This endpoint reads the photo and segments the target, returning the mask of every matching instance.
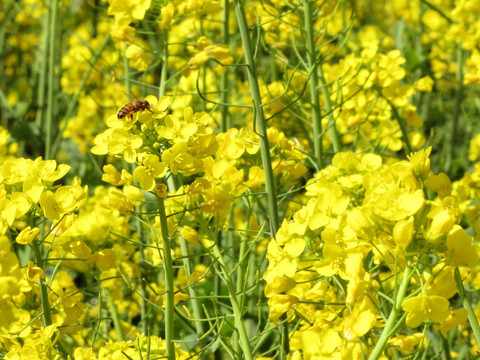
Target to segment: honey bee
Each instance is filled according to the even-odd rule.
[[[147,110],[153,113],[151,106],[148,101],[139,99],[131,95],[127,94],[128,96],[132,97],[133,101],[132,103],[128,103],[123,106],[120,110],[117,115],[118,119],[122,119],[126,117],[133,119],[133,114],[139,112],[141,112]]]

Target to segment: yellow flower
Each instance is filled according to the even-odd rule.
[[[408,158],[410,162],[413,167],[413,173],[421,179],[425,179],[430,171],[430,161],[429,156],[433,147],[427,147],[429,148],[411,154]]]
[[[135,69],[141,71],[145,71],[148,67],[151,61],[151,54],[145,50],[145,47],[141,47],[135,44],[128,45],[126,52],[126,56],[130,61],[130,65]]]
[[[87,263],[95,263],[98,268],[102,271],[107,271],[116,267],[117,254],[114,250],[110,249],[103,249],[103,250],[96,252],[88,257]]]
[[[425,184],[428,188],[436,192],[437,192],[438,196],[442,199],[447,196],[451,196],[452,186],[451,182],[448,176],[444,173],[440,173],[437,175],[431,175],[426,179]]]
[[[423,190],[419,189],[411,192],[404,188],[397,187],[392,189],[377,201],[374,208],[374,212],[386,220],[397,221],[404,219],[417,213],[423,206],[425,202],[424,194]]]
[[[102,180],[116,186],[127,185],[131,185],[133,180],[133,176],[128,172],[124,168],[120,174],[112,164],[108,164],[103,167],[103,171],[105,172],[102,176]]]
[[[342,347],[343,340],[336,329],[334,327],[332,323],[325,321],[316,321],[314,325],[305,329],[300,332],[300,343],[305,359],[336,359],[336,353],[340,355],[338,350]]]
[[[446,266],[442,263],[439,263],[433,270],[434,276],[428,274],[424,275],[427,279],[424,289],[426,294],[431,295],[438,295],[448,299],[452,298],[456,294],[458,290],[456,282],[454,277],[455,267],[451,266]],[[460,270],[462,277],[466,277],[468,269],[464,268]]]
[[[268,299],[268,306],[270,311],[269,316],[269,320],[272,324],[276,324],[281,315],[285,313],[290,313],[299,300],[297,297],[292,295],[277,294]]]
[[[20,244],[24,245],[28,244],[35,239],[38,234],[40,231],[40,229],[36,227],[32,229],[29,225],[26,228],[22,230],[16,238],[15,241]]]
[[[93,348],[87,348],[87,349],[80,347],[76,347],[74,350],[73,354],[73,358],[76,360],[97,360],[97,358],[95,354],[92,349]]]
[[[154,190],[157,195],[161,198],[166,198],[168,194],[168,189],[167,185],[163,184],[156,184]]]
[[[193,245],[200,245],[199,240],[199,236],[197,232],[192,228],[188,226],[183,226],[181,230],[180,231],[181,236],[186,240]]]
[[[155,179],[161,178],[166,175],[168,169],[165,163],[159,161],[158,156],[150,154],[146,154],[141,157],[141,165],[135,169],[133,174],[133,178],[140,183],[141,188],[146,191],[150,191],[154,188],[156,183]]]
[[[459,325],[466,321],[468,317],[468,313],[466,309],[456,309],[451,311],[450,312],[448,318],[444,321],[439,324],[434,326],[435,329],[439,330],[443,337],[446,339],[448,335],[448,331],[449,331],[455,328]]]
[[[412,148],[417,149],[422,148],[425,144],[426,140],[424,135],[422,132],[418,131],[413,131],[408,134],[408,138],[412,147]]]
[[[55,160],[47,160],[43,161],[40,157],[35,160],[31,166],[34,168],[33,172],[38,174],[41,179],[46,182],[51,183],[55,182],[57,180],[63,178],[67,174],[71,167],[65,164],[60,164],[57,168],[57,164]]]
[[[467,234],[465,230],[458,225],[454,225],[453,229],[449,233],[446,240],[448,249],[445,255],[447,264],[452,266],[473,268],[477,266],[478,262],[478,257],[475,246],[472,244],[473,238]]]
[[[360,301],[359,301],[354,305],[350,315],[345,316],[344,325],[344,335],[348,342],[364,335],[373,328],[377,321],[376,308],[372,302],[367,296],[363,296]]]
[[[134,211],[134,206],[132,202],[127,197],[123,192],[115,189],[109,190],[109,195],[104,199],[105,205],[108,209],[117,210],[122,214],[126,214]]]
[[[406,323],[409,327],[414,328],[418,327],[423,322],[427,319],[430,319],[435,322],[441,322],[447,319],[449,312],[449,301],[441,296],[435,295],[429,296],[421,293],[420,295],[404,300],[401,305],[403,310],[408,313],[406,319]]]
[[[427,241],[433,244],[436,244],[443,240],[445,235],[450,231],[455,224],[456,220],[453,214],[447,209],[439,211],[437,209],[433,208],[434,216],[432,220],[427,229],[426,236]]]
[[[27,270],[25,274],[26,278],[29,282],[34,282],[39,280],[39,278],[43,278],[44,276],[44,271],[42,268],[34,266],[34,265],[33,261],[29,260],[27,266]]]
[[[111,140],[108,145],[108,153],[112,155],[123,155],[126,162],[130,163],[134,163],[136,160],[136,150],[142,146],[143,142],[142,138],[138,135],[132,135],[125,129],[116,128],[112,130],[111,136]]]
[[[161,10],[161,20],[157,22],[158,25],[160,29],[163,29],[171,25],[174,13],[175,8],[173,4],[171,3],[166,4]]]
[[[144,18],[146,11],[150,8],[151,0],[111,0],[107,12],[107,14],[115,16],[116,20],[119,18],[125,17],[131,20],[140,20]]]
[[[307,206],[310,218],[309,225],[310,229],[314,230],[326,226],[337,228],[341,217],[345,212],[350,202],[349,197],[345,196],[339,186],[335,184],[330,184],[326,186],[326,190],[322,192],[314,199],[310,200]]]
[[[185,175],[192,175],[203,170],[203,162],[199,159],[194,158],[188,151],[188,144],[184,140],[173,145],[173,147],[164,151],[162,154],[162,161],[167,164],[170,168],[171,172],[175,175],[180,172]]]
[[[165,119],[165,125],[160,126],[155,129],[159,136],[166,139],[171,140],[174,142],[185,141],[189,139],[193,134],[195,134],[198,128],[196,124],[192,123],[188,123],[182,122],[172,115],[168,115]]]
[[[402,256],[412,240],[414,229],[414,219],[412,215],[408,219],[397,222],[394,227],[393,232],[393,240],[397,246],[396,253],[397,255]]]
[[[423,333],[414,333],[416,334],[409,335],[407,336],[399,334],[389,340],[388,343],[391,344],[402,352],[410,352],[414,351],[415,347],[423,340],[425,340],[424,335]]]
[[[433,88],[434,81],[431,77],[427,76],[425,76],[417,81],[414,85],[415,90],[419,91],[430,92],[432,91],[432,86]]]
[[[64,215],[72,212],[78,207],[77,202],[78,198],[76,196],[74,188],[68,186],[64,186],[57,189],[55,193],[48,191],[44,192],[41,197],[39,201],[41,207],[43,211],[45,216],[50,220],[58,220]]]
[[[470,141],[469,148],[469,160],[472,161],[476,161],[480,156],[480,134],[476,134]]]

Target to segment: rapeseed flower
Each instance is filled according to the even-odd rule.
[[[441,296],[437,295],[431,295],[422,294],[407,299],[402,302],[402,309],[407,312],[406,323],[410,328],[415,328],[421,325],[421,323],[429,319],[438,323],[445,321],[449,314],[449,304],[448,300]]]

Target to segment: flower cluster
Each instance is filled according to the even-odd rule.
[[[219,358],[272,360],[434,358],[478,354],[478,317],[480,213],[480,140],[478,118],[478,85],[480,81],[480,6],[477,0],[447,2],[443,0],[382,2],[290,0],[238,1],[201,0],[173,1],[144,0],[70,1],[51,1],[48,5],[30,0],[6,1],[0,13],[0,180],[0,357],[50,359]]]
[[[429,319],[446,332],[453,327],[451,316],[455,318],[455,325],[466,320],[466,311],[450,309],[450,301],[458,291],[453,275],[456,266],[465,270],[475,267],[479,259],[471,237],[459,226],[460,218],[458,198],[452,195],[450,181],[444,174],[434,175],[430,172],[429,150],[411,154],[409,162],[401,161],[383,164],[380,156],[372,154],[356,155],[349,153],[339,153],[332,159],[332,165],[319,172],[307,183],[306,204],[289,219],[285,220],[276,236],[268,245],[269,268],[264,276],[266,283],[265,294],[269,298],[270,320],[275,323],[285,314],[297,324],[298,329],[293,335],[294,351],[302,350],[305,357],[317,355],[330,356],[334,353],[355,354],[355,358],[371,350],[358,340],[367,334],[374,337],[384,308],[382,304],[383,298],[391,298],[395,305],[399,296],[392,292],[394,283],[406,278],[411,268],[416,269],[411,281],[406,280],[407,296],[401,304],[407,314],[406,325],[414,329]],[[402,336],[411,335],[406,327],[404,334],[397,328],[397,336],[391,343],[391,347],[403,343]],[[437,199],[428,201],[424,192],[428,188],[438,193]],[[311,341],[313,335],[318,341]]]

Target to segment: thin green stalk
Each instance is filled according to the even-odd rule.
[[[455,21],[453,20],[447,15],[439,8],[428,1],[426,0],[419,0],[423,3],[439,14],[442,17],[446,20],[451,24],[455,23]]]
[[[17,6],[17,10],[13,10],[14,0],[10,0],[4,4],[3,13],[3,18],[0,24],[0,54],[5,54],[6,52],[5,48],[7,29],[8,23],[10,25],[19,9]],[[16,115],[12,107],[9,105],[2,89],[6,89],[6,80],[5,76],[0,76],[0,106],[5,110],[5,114],[1,114],[0,122],[1,126],[8,128],[8,120],[7,122],[8,117],[12,117]],[[0,56],[0,74],[5,74],[5,56]]]
[[[245,279],[247,275],[247,270],[248,260],[246,257],[248,246],[248,236],[244,235],[241,240],[239,254],[235,257],[239,261],[237,269],[236,289],[236,293],[238,297],[238,302],[241,308],[245,308],[245,292],[246,286]],[[251,213],[251,206],[249,206],[246,213],[245,218],[246,220],[245,224],[245,228],[248,232],[249,226],[249,220]],[[234,348],[238,351],[239,349],[240,343],[236,343],[238,344],[234,344]],[[244,320],[245,324],[247,323],[247,320]]]
[[[165,295],[166,299],[165,306],[165,338],[167,350],[167,358],[171,360],[175,359],[174,336],[174,283],[173,266],[171,254],[170,238],[168,232],[168,227],[164,199],[158,197],[158,203],[162,237],[163,249],[163,261],[165,276]],[[160,78],[159,91],[158,97],[160,98],[166,95],[166,87],[168,76],[168,30],[163,30],[160,35],[162,40],[161,51],[163,55],[163,59]],[[172,175],[168,180],[168,184],[171,191],[175,190],[175,183]]]
[[[48,80],[47,107],[45,129],[46,142],[45,155],[45,159],[51,159],[52,138],[53,124],[54,120],[53,109],[55,104],[54,97],[54,91],[55,87],[54,84],[56,76],[56,66],[55,61],[56,53],[55,49],[57,32],[57,17],[59,0],[51,0],[48,5],[51,9],[50,30],[49,35]]]
[[[445,360],[452,360],[451,353],[451,351],[448,339],[442,336],[443,352],[444,352]]]
[[[228,80],[229,68],[228,66],[224,68],[222,75],[221,84],[222,101],[221,114],[222,122],[221,128],[222,132],[226,132],[231,126],[231,122],[229,117],[228,108],[229,97]],[[230,40],[229,27],[229,22],[230,0],[225,0],[224,4],[223,19],[223,44],[229,45]]]
[[[163,30],[160,35],[162,40],[162,48],[161,48],[163,56],[160,79],[159,94],[159,98],[165,96],[166,92],[166,87],[168,76],[168,58],[169,54],[168,49],[168,31],[164,30]]]
[[[195,320],[194,321],[197,334],[198,338],[199,338],[205,334],[204,322],[200,320],[202,317],[201,306],[195,289],[193,286],[189,286],[188,289],[189,297],[189,301],[192,305],[193,312]],[[180,237],[180,245],[186,277],[189,278],[192,273],[192,267],[190,254],[187,242],[183,237]]]
[[[158,210],[160,219],[161,231],[162,234],[163,262],[165,274],[165,295],[166,299],[165,308],[165,338],[167,350],[167,358],[171,360],[175,359],[174,336],[174,283],[173,266],[171,254],[171,240],[168,233],[168,227],[164,201],[164,198],[158,198]]]
[[[382,333],[369,357],[369,360],[374,360],[379,359],[382,354],[387,343],[391,335],[393,330],[397,324],[399,314],[401,313],[401,305],[405,297],[411,277],[413,270],[412,266],[408,263],[404,271],[402,280],[398,289],[392,309],[383,329]]]
[[[318,53],[315,44],[315,30],[313,26],[313,17],[312,0],[305,0],[304,17],[306,36],[306,45],[308,66],[311,73],[310,84],[310,88],[312,108],[314,147],[314,153],[316,160],[316,169],[320,170],[323,166],[322,132],[321,119],[321,110],[319,100],[319,93],[318,88],[321,86],[325,107],[325,111],[329,120],[328,125],[330,136],[334,151],[336,153],[341,151],[341,144],[333,115],[332,107],[330,99],[330,94],[325,79],[322,65],[318,63],[316,54]]]
[[[93,349],[95,345],[96,340],[99,338],[100,328],[102,321],[100,320],[103,316],[102,315],[104,311],[104,301],[102,293],[103,293],[103,289],[100,285],[98,293],[98,318],[97,322],[91,343],[91,348]]]
[[[148,332],[147,310],[147,303],[148,293],[146,289],[146,285],[144,279],[145,249],[145,234],[143,230],[142,222],[137,218],[135,221],[136,228],[140,244],[139,249],[140,270],[141,276],[141,302],[140,306],[141,324],[141,331],[146,335]],[[141,212],[141,207],[136,205],[135,211],[140,214]]]
[[[252,96],[254,111],[254,117],[258,131],[263,166],[265,178],[265,182],[267,197],[269,221],[271,235],[274,239],[278,230],[279,224],[275,182],[270,155],[266,126],[261,99],[255,63],[252,51],[251,41],[242,0],[235,0],[235,11],[243,46],[247,68],[247,72]],[[281,346],[285,354],[289,352],[289,341],[287,337]],[[283,334],[288,334],[288,322],[283,322],[282,329]],[[245,340],[241,338],[246,335],[240,333],[240,340],[243,344]]]
[[[50,10],[48,10],[43,22],[42,27],[42,32],[43,36],[39,51],[38,61],[40,64],[39,76],[38,89],[37,100],[38,110],[36,113],[36,117],[35,121],[37,129],[41,129],[43,124],[44,118],[44,114],[46,103],[45,99],[46,85],[46,79],[48,71],[48,61],[47,63],[49,49],[48,48],[49,33],[50,17]]]
[[[124,339],[124,335],[122,330],[121,323],[117,309],[117,308],[111,296],[111,294],[108,289],[104,288],[107,295],[110,312],[116,333],[117,333],[118,341],[123,341]]]
[[[45,327],[51,325],[52,321],[51,310],[48,298],[48,291],[45,276],[44,276],[39,279],[41,299],[41,303],[44,319]],[[36,264],[39,267],[44,270],[44,264],[40,248],[40,243],[37,241],[33,241],[32,243]]]
[[[245,327],[245,323],[243,317],[243,313],[238,300],[235,287],[229,273],[228,272],[227,267],[223,259],[223,256],[216,243],[213,247],[213,254],[215,258],[219,264],[219,272],[223,274],[223,278],[227,287],[232,308],[235,322],[235,327],[238,332],[240,342],[243,353],[242,359],[249,360],[253,360],[250,343],[247,334]]]
[[[168,227],[165,206],[163,198],[158,198],[159,212],[163,246],[163,262],[165,274],[165,295],[166,299],[165,308],[165,339],[167,346],[167,356],[169,360],[175,359],[174,338],[174,283],[173,266],[171,254],[170,238],[168,232]],[[161,46],[161,51],[163,58],[160,77],[159,92],[158,94],[159,98],[165,96],[168,77],[168,32],[165,28],[160,34],[162,43]],[[175,191],[175,182],[172,175],[168,179],[168,187],[171,191]]]
[[[337,153],[341,151],[341,144],[340,137],[337,130],[333,114],[333,110],[330,99],[330,95],[325,79],[322,64],[318,65],[320,83],[325,104],[325,111],[329,120],[327,125],[329,130],[330,139],[333,147],[334,153]]]
[[[312,0],[307,0],[305,3],[304,17],[307,40],[306,46],[307,50],[307,58],[309,69],[311,73],[310,82],[310,93],[312,104],[313,132],[314,148],[314,154],[317,161],[316,166],[319,171],[323,166],[322,131],[322,120],[320,106],[318,87],[322,87],[322,94],[325,104],[325,109],[328,119],[328,127],[334,152],[337,153],[341,151],[342,146],[333,115],[332,104],[330,100],[330,96],[323,71],[322,64],[319,64],[316,55],[318,52],[315,46],[315,30],[313,27],[313,17]]]
[[[463,282],[458,268],[456,268],[454,277],[456,281],[459,295],[463,303],[465,309],[467,309],[469,322],[475,337],[478,346],[480,346],[480,326],[470,299],[470,296],[467,295],[463,286]]]
[[[388,103],[399,126],[401,131],[403,140],[405,145],[405,149],[406,155],[408,155],[412,152],[412,148],[408,137],[408,134],[406,126],[403,120],[397,110],[394,104],[387,98],[382,94],[381,95],[387,102]]]
[[[124,66],[125,80],[124,78],[126,92],[129,94],[130,94],[131,89],[130,91],[131,86],[130,81],[130,72],[129,61],[126,56],[126,54],[125,55],[123,58]],[[125,43],[125,45],[124,48],[126,53],[128,47]],[[128,95],[127,98],[128,100]]]
[[[461,46],[461,42],[457,44],[457,50],[456,57],[457,63],[455,95],[454,107],[453,112],[453,116],[452,127],[449,132],[450,137],[448,142],[447,151],[444,168],[447,174],[451,175],[452,166],[456,144],[458,143],[457,132],[458,125],[461,112],[461,107],[463,99],[464,81],[464,51]]]
[[[74,111],[78,103],[78,101],[93,70],[96,62],[103,52],[110,39],[110,35],[106,35],[102,43],[97,51],[93,55],[90,61],[90,65],[84,75],[75,95],[71,101],[70,99],[64,118],[64,122],[63,126],[60,130],[55,140],[52,150],[52,156],[54,159],[57,153],[64,133],[67,127],[69,121],[73,116]]]
[[[271,236],[275,237],[279,226],[277,202],[276,196],[275,181],[271,161],[266,126],[263,110],[255,63],[253,56],[250,36],[242,0],[235,0],[235,8],[236,16],[239,27],[241,37],[247,66],[247,73],[249,81],[253,103],[254,111],[254,117],[258,131],[260,142],[262,160],[265,176],[265,182],[267,197]]]
[[[313,124],[312,122],[313,131],[315,167],[317,171],[323,168],[323,157],[322,134],[322,129],[320,108],[318,86],[318,79],[316,55],[314,40],[314,36],[311,0],[307,0],[305,3],[304,15],[305,27],[307,39],[306,45],[309,69],[311,73],[310,82],[310,88],[312,112]]]

